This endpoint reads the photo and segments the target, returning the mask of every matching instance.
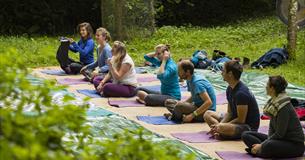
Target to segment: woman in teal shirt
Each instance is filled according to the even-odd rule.
[[[164,106],[164,104],[165,100],[170,99],[175,99],[180,100],[181,98],[180,88],[179,83],[177,66],[176,64],[170,56],[169,46],[167,45],[161,44],[156,46],[156,51],[153,53],[149,53],[144,56],[145,60],[146,60],[159,67],[158,73],[157,74],[157,78],[160,80],[161,84],[161,92],[158,92],[146,89],[142,87],[138,88],[137,91],[137,97],[138,95],[137,101],[144,104],[148,106]]]

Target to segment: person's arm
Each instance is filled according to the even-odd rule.
[[[288,111],[287,107],[283,107],[278,113],[277,115],[277,119],[276,124],[273,124],[277,127],[274,127],[275,129],[273,133],[268,139],[282,139],[285,135],[286,134],[289,123],[290,116],[289,113],[289,109]]]
[[[112,54],[110,50],[105,50],[103,51],[104,61],[104,65],[100,68],[100,72],[103,73],[105,73],[109,71],[109,66],[107,62],[107,60],[111,58],[112,56]]]
[[[74,42],[71,44],[73,49],[78,52],[81,54],[79,55],[85,56],[89,54],[90,52],[94,50],[94,42],[92,40],[88,40],[85,47],[83,48],[79,47],[79,45],[75,42]]]
[[[95,69],[98,65],[97,61],[94,62],[85,66],[85,69],[93,69],[91,70]]]
[[[200,84],[201,85],[197,84],[195,88],[195,94],[198,94],[202,100],[203,102],[203,104],[197,108],[194,112],[189,114],[184,118],[184,122],[191,122],[193,118],[194,118],[199,115],[203,115],[203,113],[211,107],[212,103],[212,102],[206,90],[205,86]]]
[[[221,121],[220,123],[226,123],[230,121],[232,117],[232,113],[229,103],[227,106],[227,112],[224,116],[224,117]]]
[[[144,59],[149,62],[157,66],[160,66],[161,62],[156,58],[155,59],[156,55],[155,52],[150,52],[152,53],[149,53],[145,55],[144,54]]]
[[[113,68],[111,62],[110,64],[110,59],[108,60],[109,70],[112,74],[113,78],[115,78],[117,80],[121,80],[126,73],[130,70],[131,66],[131,65],[127,63],[123,63],[118,71],[116,68]]]
[[[248,111],[248,105],[237,105],[237,118],[234,119],[229,122],[229,123],[238,124],[245,124]]]

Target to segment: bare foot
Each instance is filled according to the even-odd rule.
[[[145,104],[145,101],[140,99],[141,98],[136,98],[136,100],[138,103]]]

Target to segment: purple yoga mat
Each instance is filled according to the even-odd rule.
[[[217,94],[216,97],[216,104],[218,105],[227,104],[227,102],[228,104],[227,99],[225,91],[224,93]]]
[[[83,84],[87,84],[90,83],[81,78],[80,79],[70,78],[64,78],[62,79],[57,79],[57,81],[59,84],[68,85],[72,85]]]
[[[121,108],[126,107],[143,107],[146,105],[137,102],[135,99],[118,100],[111,99],[109,97],[108,102],[109,105]]]
[[[207,131],[199,131],[201,132],[185,133],[171,133],[172,136],[181,140],[186,141],[192,143],[207,143],[218,142],[219,140],[213,138],[212,139],[210,134],[207,134]]]
[[[159,80],[155,77],[138,77],[137,80],[139,82],[150,82],[157,81]]]
[[[232,151],[216,151],[215,153],[221,158],[224,160],[263,160],[260,158],[254,157],[247,153],[244,153]]]

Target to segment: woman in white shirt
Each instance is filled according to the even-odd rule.
[[[108,73],[100,83],[97,88],[97,90],[102,96],[107,97],[131,97],[135,95],[137,93],[135,92],[137,85],[137,81],[135,68],[134,63],[131,57],[127,54],[125,44],[119,41],[115,41],[112,47],[112,53],[113,57],[107,61],[107,62],[109,66],[109,71]]]

